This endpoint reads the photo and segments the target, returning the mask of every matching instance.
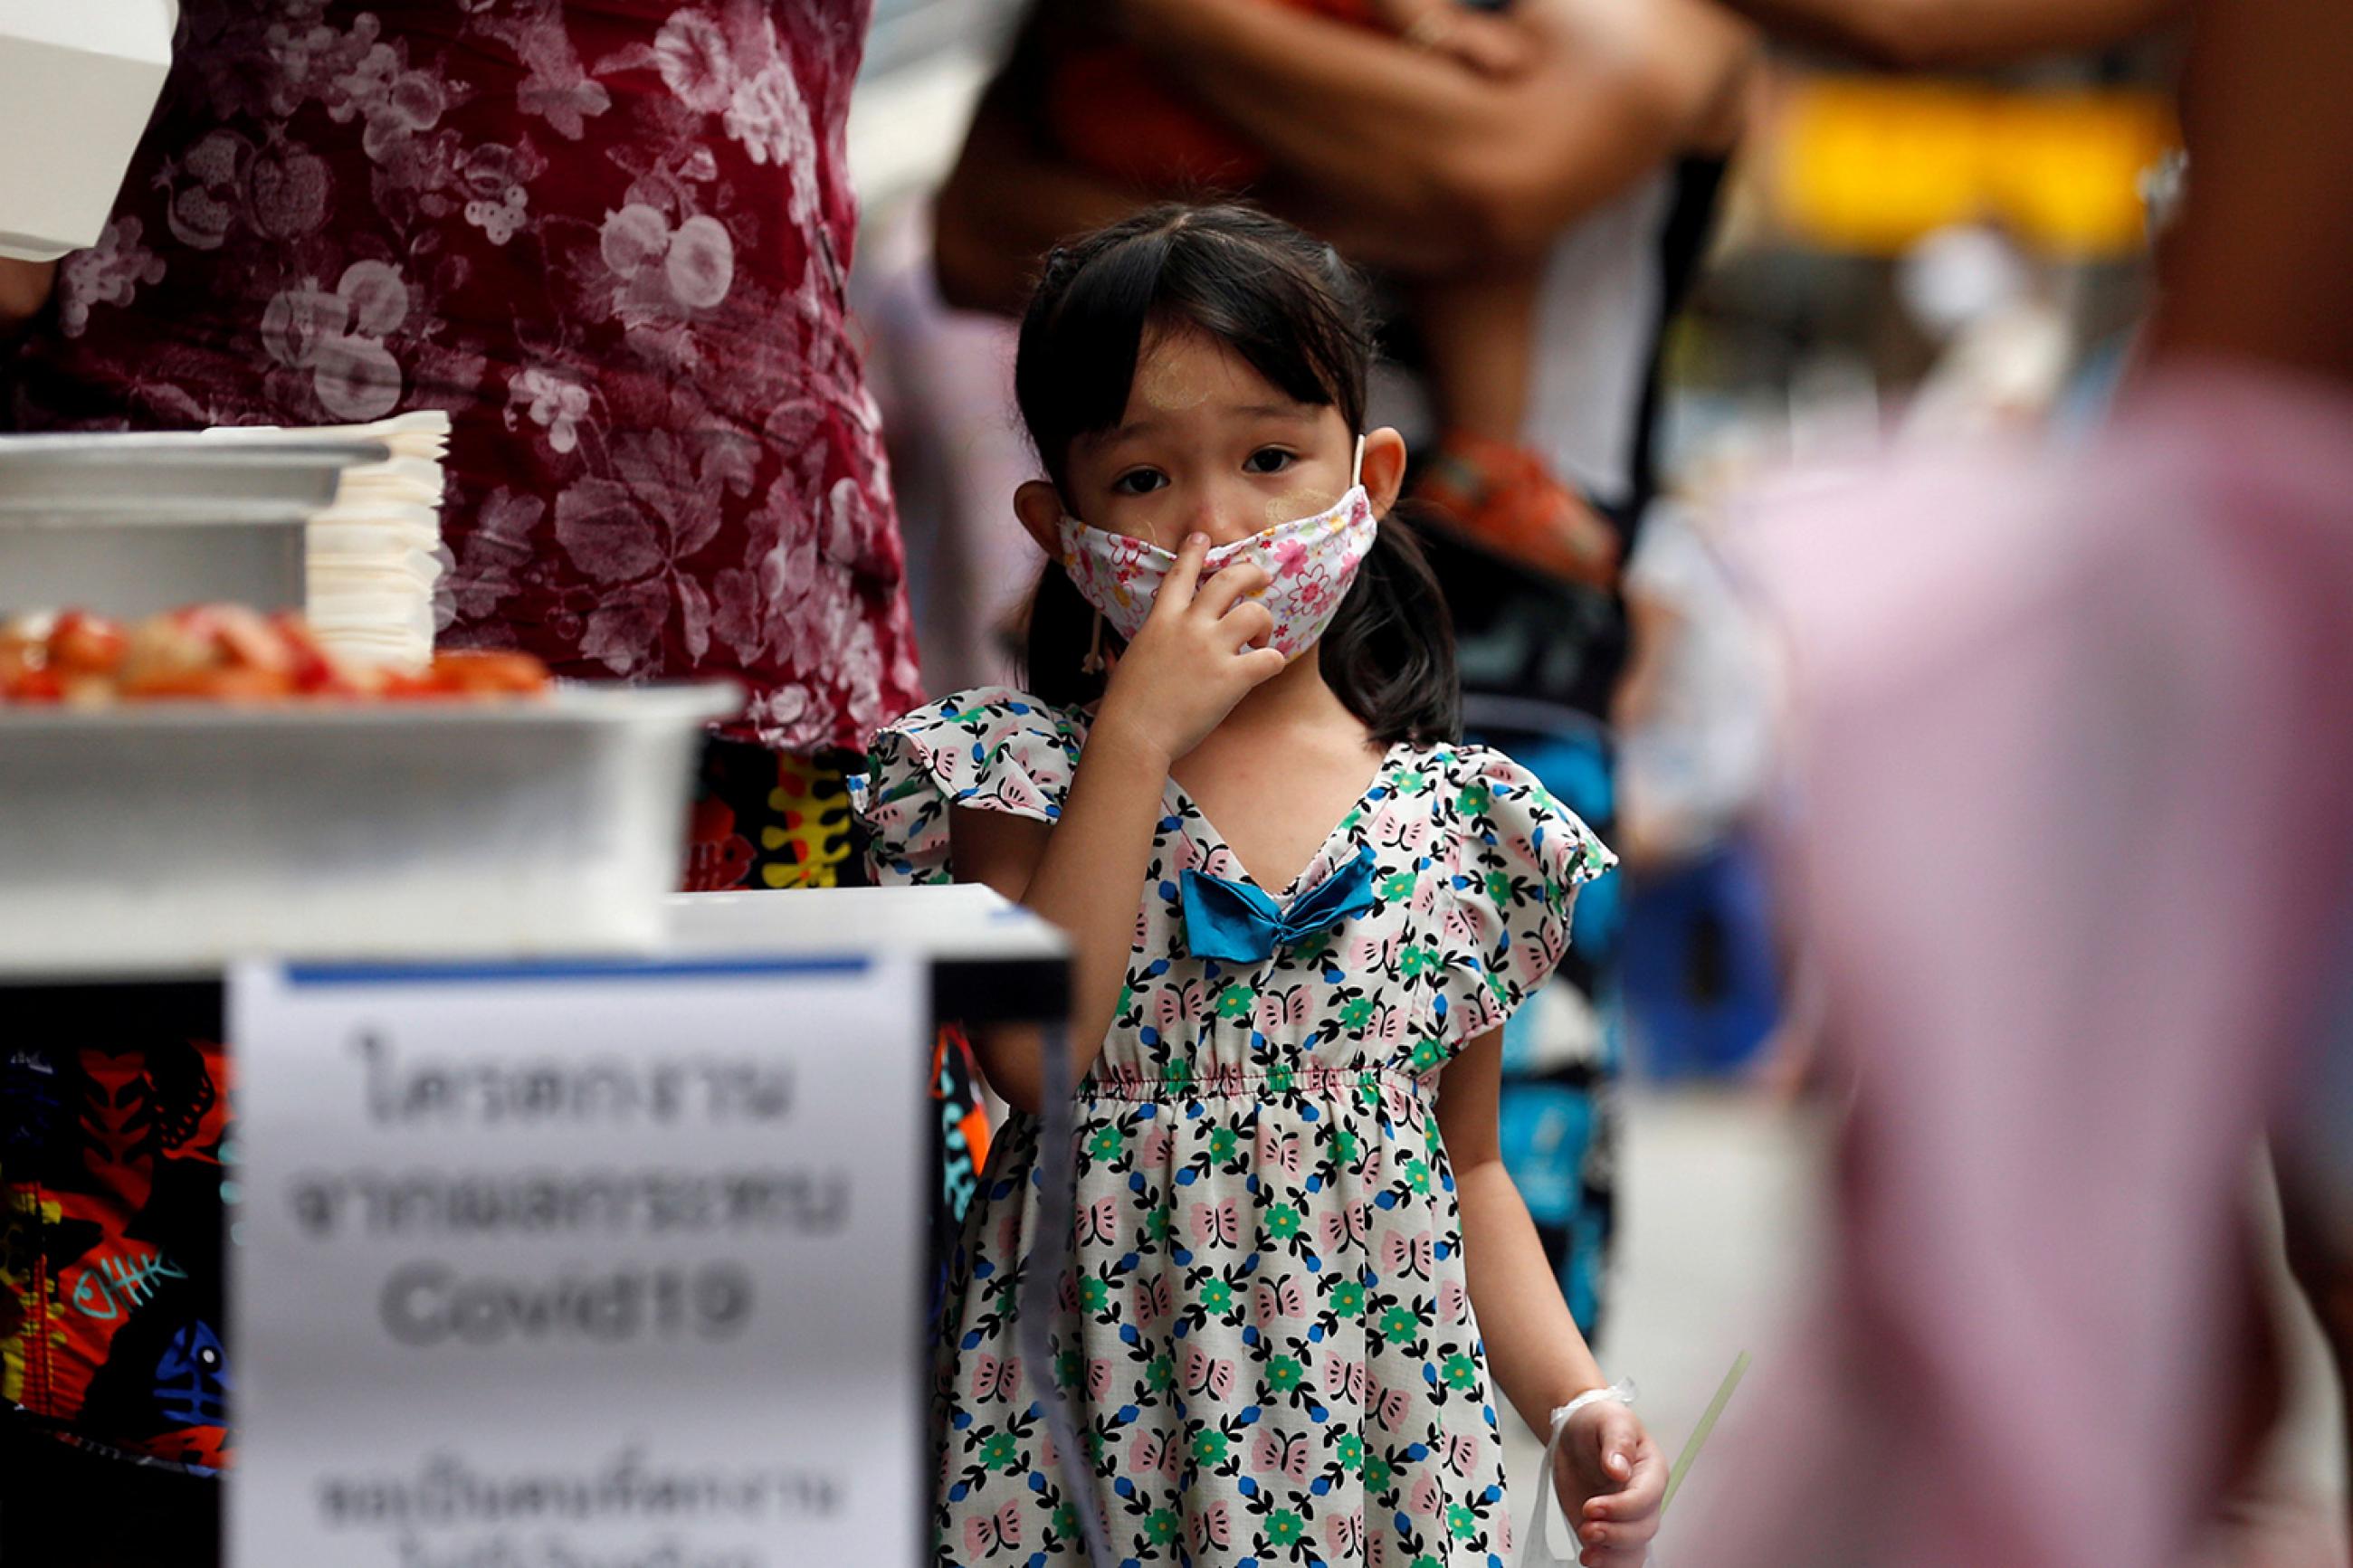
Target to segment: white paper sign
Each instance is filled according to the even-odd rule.
[[[923,1516],[921,1373],[924,985],[907,957],[353,971],[251,968],[236,975],[229,1005],[237,1112],[230,1374],[235,1427],[227,1537],[234,1568],[761,1568],[915,1563]]]

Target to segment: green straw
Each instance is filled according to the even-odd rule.
[[[1745,1350],[1739,1353],[1672,1468],[1660,1510],[1662,1521],[1691,1466],[1713,1430],[1732,1395],[1747,1371],[1751,1357]]]

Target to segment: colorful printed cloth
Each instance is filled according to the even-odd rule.
[[[841,138],[871,0],[185,0],[174,72],[100,245],[62,263],[55,309],[0,368],[0,428],[46,429],[343,423],[427,407],[452,414],[445,645],[522,647],[584,679],[734,675],[752,690],[749,711],[724,732],[781,751],[853,747],[920,697],[888,471],[845,300],[857,217]]]
[[[1462,1044],[1513,1012],[1561,958],[1577,888],[1612,862],[1608,851],[1519,766],[1483,748],[1398,745],[1293,886],[1271,893],[1288,906],[1369,847],[1377,867],[1372,909],[1246,968],[1188,956],[1177,885],[1186,868],[1244,881],[1248,875],[1197,805],[1169,784],[1118,1014],[1077,1107],[1078,1220],[1074,1271],[1061,1281],[1053,1374],[1081,1407],[1103,1512],[1122,1554],[1146,1562],[1488,1565],[1509,1547],[1498,1419],[1469,1300],[1451,1173],[1432,1110],[1438,1074]],[[934,1551],[941,1563],[1081,1563],[1076,1520],[1018,1362],[1013,1311],[1020,1262],[1034,1244],[1036,1123],[1017,1113],[999,1132],[958,1255],[934,1400],[944,1458]],[[1003,689],[982,689],[914,712],[878,736],[860,796],[883,881],[946,882],[950,805],[1051,821],[1061,811],[1089,719]]]
[[[862,858],[854,852],[855,831],[841,752],[808,758],[712,736],[705,739],[689,825],[689,852],[682,889],[689,892],[821,888],[863,883]]]
[[[12,986],[0,1026],[0,1189],[6,1205],[0,1231],[0,1397],[49,1431],[118,1454],[206,1472],[228,1462],[227,1403],[234,1381],[227,1359],[222,1275],[224,1167],[234,1160],[218,984]]]
[[[926,1323],[936,1345],[949,1301],[950,1269],[986,1163],[992,1135],[987,1109],[982,1099],[978,1069],[969,1037],[961,1022],[941,1024],[935,1034],[929,1092],[938,1138],[933,1146],[937,1175],[928,1237]]]

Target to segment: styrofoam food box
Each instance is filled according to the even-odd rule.
[[[53,971],[209,964],[248,952],[318,957],[456,956],[640,950],[660,941],[663,898],[680,884],[696,752],[706,723],[740,710],[742,691],[727,682],[650,687],[560,686],[543,700],[250,706],[131,702],[95,710],[0,706],[0,969]]]
[[[0,255],[45,261],[98,242],[169,71],[178,0],[0,0]]]

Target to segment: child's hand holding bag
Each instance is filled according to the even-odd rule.
[[[1574,1561],[1588,1568],[1641,1568],[1649,1559],[1649,1544],[1657,1531],[1668,1478],[1667,1461],[1630,1408],[1631,1390],[1623,1384],[1584,1394],[1555,1411],[1537,1500],[1519,1568],[1555,1568],[1572,1560],[1551,1548],[1552,1494],[1556,1488],[1574,1534]]]

